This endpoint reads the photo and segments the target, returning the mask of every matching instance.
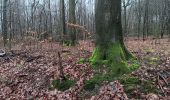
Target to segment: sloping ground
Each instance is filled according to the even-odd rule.
[[[109,84],[104,84],[99,90],[95,96],[89,97],[81,97],[80,94],[83,88],[85,80],[87,80],[93,76],[93,71],[90,67],[88,63],[78,64],[77,62],[83,58],[87,58],[91,55],[94,45],[88,42],[81,42],[81,44],[75,48],[69,47],[62,47],[57,44],[53,44],[51,47],[51,44],[45,44],[41,49],[21,50],[17,50],[12,52],[8,52],[6,56],[0,58],[0,100],[11,99],[18,100],[29,99],[52,100],[50,99],[59,100],[78,100],[87,98],[93,100],[106,100],[111,99],[116,100],[123,99],[127,99],[126,93],[125,95],[122,85],[118,81],[112,82]],[[170,78],[169,71],[170,65],[169,63],[170,61],[168,48],[170,51],[169,44],[163,42],[161,46],[151,45],[149,41],[143,43],[142,41],[131,41],[126,43],[128,47],[138,58],[140,60],[141,66],[139,69],[132,73],[133,75],[137,76],[142,80],[151,80],[159,90],[158,95],[152,94],[146,95],[148,94],[142,94],[140,91],[136,94],[140,95],[144,95],[143,99],[150,98],[159,98],[164,100],[168,100],[169,92],[170,87],[169,86]],[[62,52],[62,64],[64,68],[64,73],[71,77],[70,78],[75,80],[76,82],[75,86],[64,92],[59,91],[55,89],[56,90],[50,90],[51,85],[51,81],[59,76],[59,62],[57,53],[58,51]]]

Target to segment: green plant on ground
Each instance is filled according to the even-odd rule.
[[[158,57],[151,57],[147,60],[153,61],[157,61],[161,59]]]
[[[117,78],[124,87],[125,91],[129,97],[134,97],[135,90],[136,91],[140,91],[142,93],[146,93],[144,94],[151,93],[158,93],[157,87],[156,89],[153,84],[151,83],[153,82],[141,80],[137,77],[130,75],[124,75],[122,76]],[[138,99],[141,97],[135,97]]]
[[[140,66],[140,62],[136,59],[130,59],[128,62],[129,67],[130,71],[133,71],[139,68]]]
[[[92,91],[95,87],[96,84],[97,86],[97,82],[92,80],[88,80],[90,81],[86,81],[85,84],[84,88],[85,90],[89,90]]]
[[[149,65],[157,65],[159,60],[160,60],[160,57],[150,57],[145,59],[147,60]]]
[[[56,88],[61,91],[64,91],[70,88],[71,87],[75,84],[75,81],[73,80],[69,80],[67,77],[66,79],[62,81],[58,79],[57,80],[53,80],[52,83],[53,88]]]
[[[156,51],[155,50],[151,48],[145,48],[144,51],[148,53],[152,53]]]
[[[82,64],[86,62],[89,62],[89,59],[84,58],[80,58],[77,62],[78,64]]]
[[[92,63],[92,67],[95,71],[95,73],[94,77],[89,80],[85,82],[85,89],[88,90],[92,90],[94,89],[96,85],[100,85],[105,81],[110,82],[124,74],[129,73],[135,70],[140,67],[140,64],[138,60],[136,59],[130,59],[130,64],[129,64],[125,61],[121,60],[123,61],[116,61],[110,60],[112,61],[107,60],[103,60],[97,61],[94,63]]]

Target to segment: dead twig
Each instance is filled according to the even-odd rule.
[[[165,97],[166,97],[166,95],[160,83],[159,82],[160,77],[161,76],[157,75],[157,81],[158,85],[160,88]]]
[[[59,68],[61,81],[65,80],[64,71],[63,72],[62,59],[61,54],[62,53],[58,52],[59,64]]]
[[[68,50],[63,50],[60,52],[65,53],[70,53],[72,51]]]
[[[159,78],[162,78],[166,84],[167,86],[168,84],[168,83],[166,79],[159,73],[157,74],[161,77]]]

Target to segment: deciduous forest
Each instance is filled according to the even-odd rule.
[[[0,100],[170,100],[170,0],[0,0]]]

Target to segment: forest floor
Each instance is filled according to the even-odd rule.
[[[144,41],[144,42],[140,40],[128,39],[128,41],[125,41],[126,45],[131,52],[138,58],[140,67],[137,70],[126,76],[130,76],[126,79],[114,80],[109,84],[104,84],[93,91],[87,91],[83,89],[84,84],[85,80],[90,79],[93,75],[93,71],[88,62],[78,63],[80,61],[85,58],[89,58],[91,56],[94,46],[94,44],[89,41],[81,41],[79,45],[75,47],[62,46],[56,43],[48,43],[34,44],[27,46],[22,47],[16,46],[12,51],[7,53],[4,57],[0,57],[0,100],[12,99],[13,100],[23,100],[28,99],[32,100],[36,99],[43,100],[85,100],[83,99],[92,100],[113,100],[108,97],[121,98],[127,99],[127,97],[131,99],[137,99],[160,100],[158,99],[166,100],[170,100],[170,44],[167,39],[163,39],[156,43],[155,40],[148,40]],[[64,71],[65,75],[68,75],[70,79],[74,79],[77,83],[71,88],[63,92],[56,89],[50,89],[52,81],[53,80],[59,77],[59,61],[58,52],[61,52],[62,64]],[[114,84],[114,90],[112,88]],[[118,99],[112,99],[115,100],[120,100]]]

